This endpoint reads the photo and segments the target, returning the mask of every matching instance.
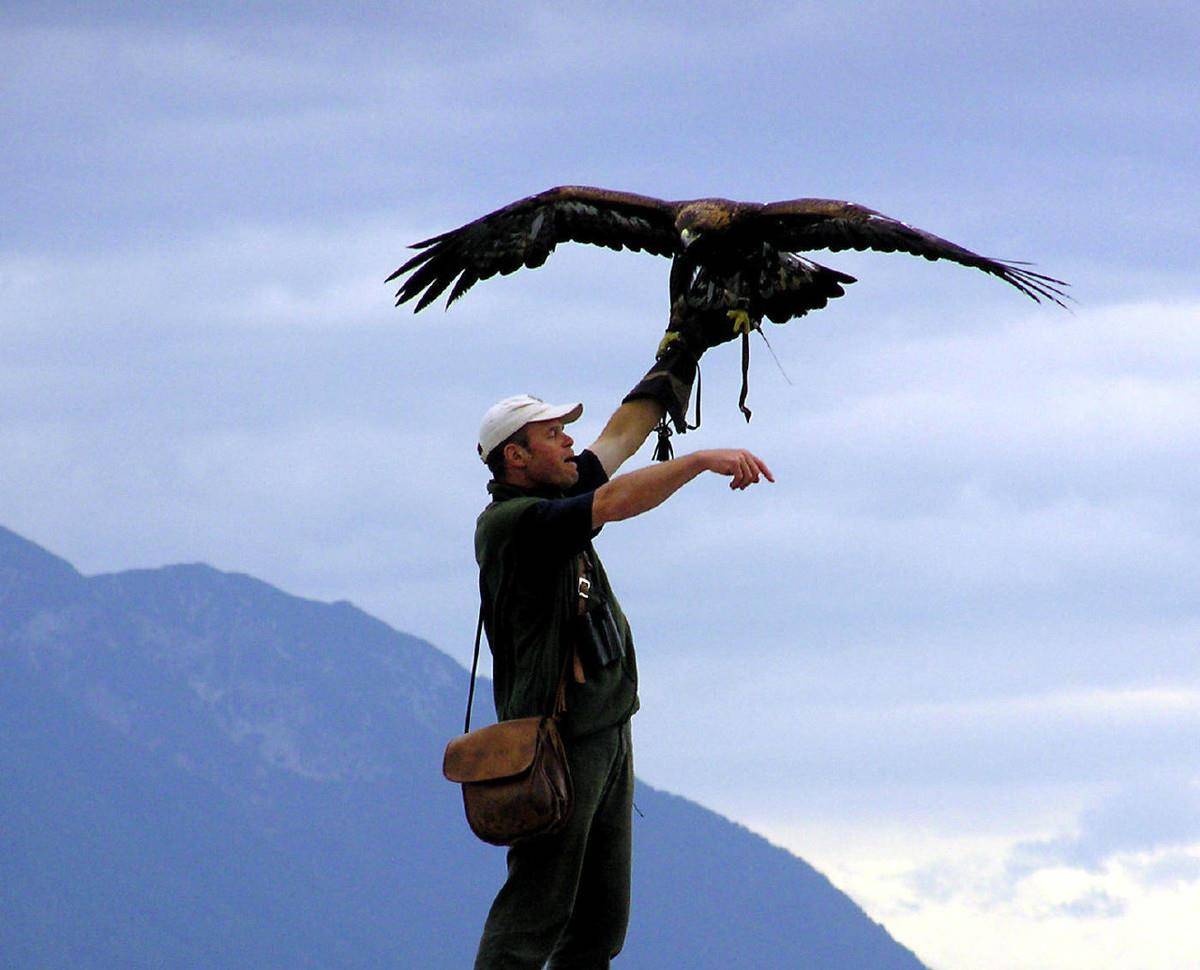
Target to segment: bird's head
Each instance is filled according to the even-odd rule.
[[[682,245],[685,250],[692,246],[703,237],[719,235],[729,226],[734,204],[720,199],[704,199],[686,204],[679,210],[675,222],[675,227]]]

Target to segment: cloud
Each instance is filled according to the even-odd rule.
[[[1200,856],[1195,851],[1169,850],[1152,853],[1145,861],[1133,860],[1130,864],[1140,882],[1147,886],[1154,887],[1179,888],[1200,882]]]
[[[904,874],[902,884],[910,897],[904,907],[906,912],[919,912],[922,908],[967,905],[975,910],[1011,915],[1017,912],[1037,921],[1115,919],[1128,915],[1132,906],[1145,909],[1147,896],[1182,905],[1200,884],[1200,825],[1196,809],[1200,787],[1181,776],[1159,775],[1100,799],[1082,811],[1070,835],[1011,843],[1005,851],[971,849],[952,856],[941,855]]]
[[[1093,890],[1074,899],[1054,905],[1040,915],[1040,918],[1047,919],[1063,916],[1078,919],[1114,919],[1125,915],[1129,905],[1126,900],[1114,897],[1102,890]]]
[[[1124,916],[1128,909],[1128,898],[1116,895],[1101,885],[1089,885],[1087,880],[1043,880],[1041,885],[1020,885],[1008,877],[992,858],[973,857],[966,859],[943,859],[907,873],[902,881],[911,895],[904,907],[911,913],[927,907],[944,907],[966,904],[976,911],[1010,915],[1017,913],[1038,921],[1047,922],[1065,918],[1071,920],[1111,920]]]
[[[1083,813],[1075,833],[1016,845],[1011,856],[1008,871],[1015,880],[1041,869],[1062,866],[1098,873],[1116,857],[1165,849],[1178,849],[1200,842],[1200,784],[1189,778],[1174,777],[1155,781],[1147,779],[1144,784],[1119,791]],[[1186,869],[1176,867],[1175,874],[1180,876]]]

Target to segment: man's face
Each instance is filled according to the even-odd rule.
[[[555,419],[546,421],[532,422],[526,426],[529,445],[527,449],[522,449],[522,456],[525,460],[523,471],[531,484],[553,486],[564,490],[577,482],[580,473],[574,462],[569,460],[574,456],[572,439],[567,433],[561,420]]]

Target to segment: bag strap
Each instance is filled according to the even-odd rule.
[[[481,602],[475,637],[468,698],[464,722],[464,734],[469,733],[478,663],[483,629],[484,607]],[[552,715],[556,718],[566,711],[566,685],[568,673],[572,665],[574,654],[573,648],[565,651],[566,657],[555,695],[555,705]]]
[[[474,645],[474,650],[464,728],[464,734],[469,732],[477,668],[479,657],[483,624],[483,612],[484,608],[482,602],[481,603]]]

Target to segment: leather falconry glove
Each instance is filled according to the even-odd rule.
[[[736,332],[731,328],[727,314],[719,311],[702,312],[687,305],[681,297],[673,305],[668,328],[658,347],[655,362],[640,381],[623,399],[623,403],[642,398],[650,398],[662,404],[666,412],[656,429],[658,439],[654,454],[654,460],[667,461],[674,455],[670,440],[672,423],[679,434],[698,428],[700,423],[700,395],[698,391],[695,424],[689,424],[686,415],[693,384],[697,380],[699,359],[708,348],[735,338]]]

